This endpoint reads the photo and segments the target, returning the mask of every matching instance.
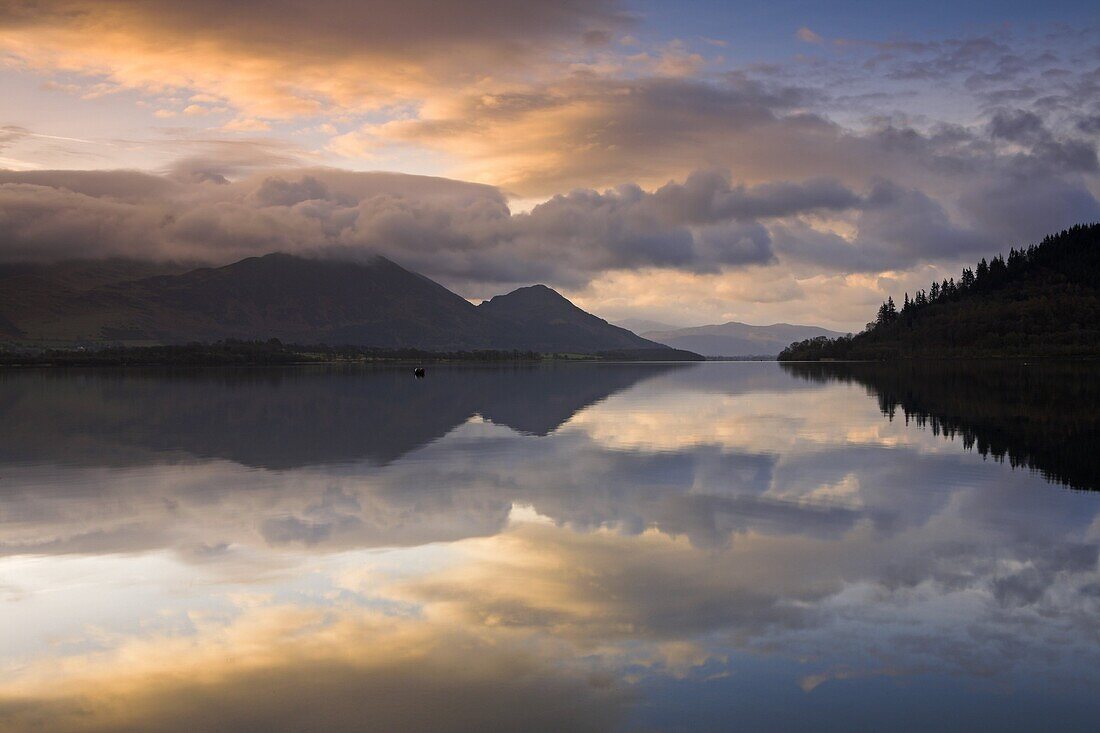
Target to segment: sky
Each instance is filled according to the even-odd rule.
[[[117,256],[220,264],[271,251],[358,258],[382,254],[475,300],[538,281],[555,287],[586,309],[610,319],[645,318],[680,326],[729,321],[811,323],[841,330],[860,330],[882,300],[957,274],[962,266],[1100,216],[1097,138],[1100,130],[1100,15],[1089,3],[957,2],[632,2],[561,0],[543,2],[392,0],[239,1],[0,0],[0,262]]]

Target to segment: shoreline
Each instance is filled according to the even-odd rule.
[[[644,361],[697,362],[705,359],[692,353],[675,350],[612,350],[594,353],[542,352],[526,350],[478,350],[430,351],[410,348],[390,349],[350,346],[304,345],[287,345],[274,341],[226,341],[209,344],[198,343],[169,345],[64,349],[25,349],[18,351],[0,351],[0,369],[46,368],[139,367],[246,367],[340,365],[504,364],[521,364],[593,362],[639,362]]]

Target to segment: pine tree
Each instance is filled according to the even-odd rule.
[[[1014,248],[1010,250],[1010,252],[1007,263],[1007,268],[1010,274],[1020,271],[1026,263],[1027,258],[1025,252],[1021,250],[1019,251]]]
[[[989,268],[989,273],[991,284],[995,286],[1004,281],[1008,273],[1008,269],[1004,259],[998,254],[991,262]]]
[[[989,265],[984,257],[977,265],[977,267],[975,274],[975,282],[981,286],[988,284],[989,276]]]
[[[888,316],[886,303],[883,302],[877,312],[875,322],[875,326],[882,326],[887,322]]]
[[[963,290],[969,290],[974,286],[975,280],[974,272],[969,268],[965,268],[962,272],[961,280],[958,287]]]

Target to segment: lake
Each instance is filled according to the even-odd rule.
[[[919,365],[728,363],[428,367],[426,379],[414,379],[409,368],[322,367],[237,370],[33,370],[0,372],[0,729],[7,731],[760,731],[1095,730],[1100,703],[1100,365],[1013,363]]]

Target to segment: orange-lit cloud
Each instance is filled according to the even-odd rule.
[[[464,5],[415,0],[362,3],[343,0],[302,3],[285,0],[277,2],[153,2],[50,0],[40,3],[8,5],[0,13],[0,41],[12,62],[34,70],[73,72],[102,80],[108,88],[135,89],[154,94],[192,88],[254,116],[275,118],[378,108],[415,102],[427,92],[452,84],[467,85],[525,70],[559,51],[583,49],[598,36],[626,26],[631,19],[611,2],[482,2]]]
[[[731,166],[737,179],[755,182],[789,174],[796,177],[806,174],[808,165],[796,165],[800,154],[835,140],[836,130],[824,120],[795,114],[805,99],[802,90],[768,87],[735,76],[718,83],[663,76],[623,79],[579,75],[548,85],[495,94],[469,94],[423,109],[418,117],[368,126],[333,140],[335,151],[351,154],[385,143],[416,144],[445,152],[457,159],[456,176],[492,183],[521,194],[544,195],[579,186],[602,187],[633,181],[645,186],[657,185],[703,166]]]

